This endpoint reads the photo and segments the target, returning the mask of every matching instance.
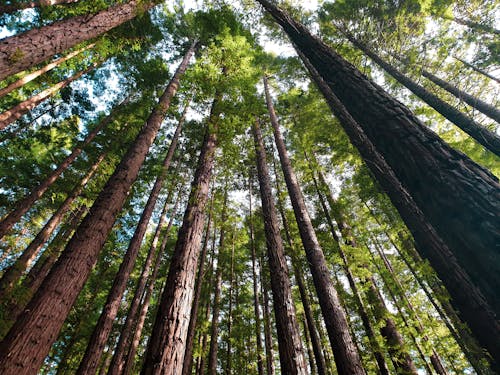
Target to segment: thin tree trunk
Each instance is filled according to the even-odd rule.
[[[259,0],[282,26],[297,46],[297,51],[301,51],[319,73],[311,73],[334,110],[332,99],[325,88],[338,95],[336,102],[343,103],[366,134],[407,189],[425,216],[444,240],[496,312],[500,313],[500,254],[494,250],[500,241],[500,227],[497,214],[500,210],[500,187],[496,178],[489,172],[447,145],[412,114],[409,110],[364,76],[319,39],[311,35],[307,29],[267,0]],[[481,339],[481,344],[495,352],[500,345],[496,340],[500,336],[497,323],[492,321],[492,315],[483,303],[477,303],[479,297],[469,288],[459,287],[464,281],[465,274],[457,275],[458,280],[448,280],[456,272],[450,272],[439,265],[437,260],[433,258],[432,263],[450,290],[455,304],[465,317],[467,309],[471,313],[466,320]],[[426,256],[433,247],[423,245],[419,238],[419,250]],[[409,217],[403,215],[408,225],[418,217],[409,212]],[[456,265],[455,259],[446,256],[441,258],[446,269],[451,258]],[[321,76],[326,82],[321,85]],[[481,317],[471,311],[480,312]],[[356,142],[358,148],[364,147]],[[347,132],[346,123],[342,121]]]
[[[210,239],[210,233],[212,221],[214,199],[215,193],[212,187],[212,196],[210,205],[207,225],[205,230],[206,232],[204,241],[200,257],[198,273],[196,281],[193,302],[191,309],[190,320],[188,328],[188,335],[186,340],[184,360],[182,375],[188,375],[192,374],[193,361],[194,343],[195,336],[198,319],[198,313],[205,271],[205,263],[208,246]]]
[[[182,370],[184,355],[184,344],[186,340],[193,294],[193,289],[204,222],[204,210],[207,199],[217,141],[218,117],[217,107],[220,94],[216,93],[205,136],[187,207],[171,261],[166,283],[154,324],[152,333],[145,356],[145,362],[141,373],[145,375],[160,374],[179,374]]]
[[[0,98],[21,87],[37,78],[43,74],[51,70],[72,58],[94,47],[96,43],[91,43],[84,47],[71,52],[64,56],[48,64],[43,67],[25,75],[21,78],[5,87],[5,88],[0,89]],[[0,13],[2,13],[1,6],[0,7]]]
[[[256,251],[254,233],[252,202],[252,177],[249,177],[249,222],[250,242],[252,261],[252,269],[253,285],[254,301],[255,329],[257,358],[257,365],[258,375],[264,375],[264,367],[262,355],[263,351],[261,332],[260,300],[259,295],[259,289],[257,276]]]
[[[5,271],[0,280],[0,299],[4,299],[6,295],[10,293],[23,274],[35,259],[44,245],[61,222],[75,199],[79,196],[86,185],[98,168],[105,157],[107,153],[102,153],[97,159],[85,175],[61,205],[44,226],[43,228],[26,248],[18,259]]]
[[[31,0],[33,1],[21,2],[17,2],[13,4],[4,5],[0,5],[0,14],[11,14],[24,9],[36,8],[57,5],[74,3],[80,0]]]
[[[77,375],[84,375],[90,373],[95,373],[99,365],[101,356],[107,341],[117,314],[119,310],[123,295],[126,289],[128,280],[133,269],[143,241],[148,225],[153,213],[175,152],[187,111],[188,106],[186,106],[177,126],[173,136],[167,153],[163,161],[161,169],[152,188],[148,199],[129,245],[119,269],[116,275],[101,314],[95,327],[84,355],[80,363]]]
[[[263,142],[258,119],[253,126],[253,131],[256,153],[258,174],[262,204],[262,211],[263,215],[270,274],[278,339],[278,344],[280,355],[281,371],[285,374],[306,374],[307,370],[295,311],[287,265],[284,253],[284,248],[278,224],[278,219],[272,195],[272,190]]]
[[[455,59],[459,61],[466,66],[480,74],[486,77],[499,83],[500,83],[500,79],[496,77],[493,76],[487,72],[464,60],[458,57],[454,56],[453,56]]]
[[[151,2],[141,2],[133,0],[126,3],[112,6],[95,14],[88,14],[57,21],[51,24],[3,39],[0,44],[0,80],[17,73],[28,69],[82,42],[96,37],[132,19],[137,15],[152,8],[155,4]]]
[[[359,355],[350,334],[346,316],[329,275],[329,270],[322,250],[315,233],[296,177],[291,165],[279,127],[278,121],[269,92],[267,78],[264,77],[265,92],[267,105],[282,168],[285,176],[285,180],[306,255],[311,271],[319,302],[326,324],[337,367],[340,374],[365,374]]]
[[[30,98],[25,100],[13,107],[0,114],[0,130],[4,129],[50,97],[54,95],[62,89],[97,67],[100,64],[96,62],[86,69],[79,72],[63,80],[40,92]]]
[[[232,331],[233,311],[233,289],[235,284],[234,275],[234,262],[235,240],[235,232],[236,228],[233,228],[232,248],[230,264],[229,293],[228,299],[229,299],[228,317],[227,334],[227,341],[226,362],[225,375],[232,375],[231,358],[232,345],[231,340]]]
[[[46,191],[73,162],[83,151],[84,147],[88,145],[98,134],[100,131],[113,121],[115,115],[118,109],[128,102],[128,99],[127,99],[118,106],[114,108],[112,112],[99,123],[85,138],[81,143],[72,150],[71,154],[67,156],[57,168],[52,172],[36,187],[31,191],[29,195],[17,202],[14,209],[1,220],[0,224],[0,238],[3,238],[8,232],[32,206],[37,200],[41,198]]]
[[[487,32],[485,33],[500,35],[500,30],[494,28],[494,27],[486,25],[476,22],[457,17],[451,17],[443,15],[440,16],[444,19],[449,20],[450,20],[456,23],[467,27],[475,31],[480,32]]]
[[[101,192],[87,215],[67,245],[63,253],[24,312],[19,318],[0,345],[0,372],[5,375],[35,374],[42,364],[65,319],[90,273],[94,265],[118,214],[126,200],[128,193],[155,138],[179,84],[179,80],[188,66],[189,60],[195,48],[193,43],[146,123]]]
[[[423,87],[406,76],[394,67],[385,61],[366,45],[355,38],[347,31],[341,30],[348,40],[374,61],[400,83],[447,119],[473,138],[487,149],[500,157],[500,137],[475,121],[471,118],[458,110],[427,90]]]
[[[228,193],[227,180],[224,192],[224,197],[222,209],[221,224],[218,249],[218,255],[217,268],[215,276],[215,285],[212,309],[212,318],[210,334],[210,344],[208,358],[208,366],[207,371],[209,375],[217,375],[218,342],[219,324],[220,306],[222,283],[222,273],[223,269],[222,262],[225,243],[226,229],[225,227],[227,219],[227,205]]]
[[[306,320],[305,315],[302,320],[303,330],[304,334],[305,344],[307,351],[309,363],[310,370],[310,374],[312,375],[316,375],[317,373],[317,366],[315,362],[314,352],[313,351],[311,347],[311,340]]]
[[[450,293],[454,304],[461,313],[463,318],[469,325],[478,339],[490,352],[491,356],[497,356],[497,349],[500,345],[500,326],[490,305],[458,263],[457,259],[436,232],[410,195],[401,184],[390,167],[374,147],[363,131],[332,91],[321,78],[305,57],[304,62],[310,71],[313,78],[325,97],[332,110],[340,120],[352,142],[357,147],[368,166],[399,212],[403,220],[412,232],[420,252],[428,258]],[[499,333],[493,335],[493,331]],[[448,195],[452,194],[451,190]]]
[[[265,340],[266,362],[266,367],[267,375],[275,375],[275,369],[273,351],[273,340],[271,324],[271,318],[269,310],[269,299],[267,286],[264,285],[263,274],[263,268],[261,263],[260,268],[261,282],[263,298],[263,305],[264,307],[263,312],[264,330]]]
[[[131,342],[121,374],[128,375],[132,373],[136,353],[139,346],[143,328],[147,315],[155,285],[156,280],[161,264],[162,257],[165,253],[170,233],[180,201],[181,194],[179,193],[174,206],[172,210],[170,219],[166,229],[158,252],[155,260],[155,264],[142,300],[142,305],[138,313],[137,321],[135,326],[135,330]],[[131,323],[135,317],[131,315]],[[134,324],[132,322],[130,327]]]

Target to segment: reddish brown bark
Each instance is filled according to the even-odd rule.
[[[141,374],[145,375],[160,374],[180,374],[182,370],[184,353],[184,347],[190,315],[190,308],[192,303],[194,283],[205,216],[204,211],[207,199],[217,141],[218,115],[217,109],[218,97],[213,104],[198,163],[187,208],[184,215],[183,223],[179,231],[176,245],[171,260],[165,288],[161,298],[152,333],[145,356],[145,361]]]
[[[43,74],[51,70],[79,54],[92,48],[95,46],[95,42],[84,47],[71,52],[64,56],[44,66],[43,67],[25,75],[21,78],[5,87],[5,88],[0,89],[0,98],[19,88],[32,81]],[[1,7],[0,12],[1,14]]]
[[[94,14],[78,16],[55,22],[49,25],[0,40],[0,80],[14,74],[30,68],[37,64],[82,42],[96,37],[134,18],[137,14],[148,10],[154,6],[154,2],[141,2],[133,0],[123,4],[118,4]]]
[[[34,1],[16,2],[13,4],[4,5],[0,5],[0,14],[10,14],[21,10],[49,6],[65,4],[73,3],[79,0],[32,0]]]
[[[44,245],[61,222],[74,201],[81,193],[87,183],[92,177],[105,157],[106,153],[102,153],[97,159],[86,174],[68,196],[57,210],[52,216],[33,240],[27,247],[13,265],[6,269],[0,280],[0,299],[5,298],[5,295],[10,293],[15,284],[17,283],[23,274],[37,256]]]
[[[17,120],[47,99],[58,92],[63,88],[67,86],[72,82],[75,81],[95,68],[99,64],[94,62],[91,66],[84,70],[79,72],[68,78],[55,84],[47,89],[42,91],[30,98],[22,102],[0,114],[0,130],[5,128]]]
[[[31,191],[29,195],[17,202],[14,209],[1,220],[0,225],[0,238],[3,238],[7,233],[21,218],[31,207],[47,190],[72,163],[83,151],[84,147],[88,145],[98,134],[98,133],[112,121],[117,110],[129,100],[127,99],[117,107],[92,130],[79,145],[74,148],[70,155],[65,158],[59,166],[36,187]]]
[[[123,295],[126,289],[128,280],[133,269],[143,241],[149,223],[171,164],[177,145],[185,118],[187,110],[186,106],[176,128],[166,155],[163,161],[160,172],[151,190],[149,197],[123,259],[108,296],[102,312],[96,325],[76,375],[82,375],[96,372],[99,365],[101,356],[104,349],[120,306]]]
[[[186,55],[146,123],[101,192],[87,215],[67,245],[63,253],[23,313],[0,345],[0,373],[7,375],[33,374],[38,371],[53,342],[55,341],[63,323],[98,258],[101,249],[127,197],[129,190],[136,179],[140,168],[155,138],[179,84],[179,80],[186,68],[194,49],[194,44]]]
[[[296,177],[291,165],[285,145],[279,127],[278,121],[269,92],[267,78],[264,77],[266,100],[271,123],[273,127],[275,142],[277,147],[286,184],[296,219],[299,231],[311,272],[333,351],[337,368],[340,374],[365,374],[359,354],[350,334],[346,316],[329,274],[330,274],[322,249],[317,239]]]
[[[307,370],[292,296],[287,264],[285,259],[283,242],[280,233],[277,214],[272,195],[272,190],[262,137],[258,120],[253,127],[253,131],[256,153],[258,177],[259,181],[267,249],[272,292],[278,339],[278,346],[280,355],[281,371],[285,374],[306,374]]]

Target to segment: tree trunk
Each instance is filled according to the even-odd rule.
[[[233,288],[235,288],[234,271],[234,262],[235,240],[235,228],[233,228],[232,248],[230,264],[229,293],[228,299],[229,299],[228,315],[227,317],[228,321],[227,328],[227,345],[226,362],[225,375],[232,375],[231,356],[232,347],[231,338],[232,331],[233,311]]]
[[[254,301],[255,329],[257,358],[257,365],[258,375],[264,375],[264,368],[262,354],[263,350],[261,332],[260,300],[259,295],[259,289],[257,276],[256,251],[254,235],[253,215],[252,206],[252,177],[249,177],[249,226],[250,242],[252,261],[252,269],[253,285]]]
[[[33,1],[21,2],[17,2],[13,4],[4,5],[0,5],[0,14],[11,14],[21,10],[33,8],[37,8],[41,7],[57,5],[74,3],[79,0],[31,0]]]
[[[302,321],[304,336],[305,343],[307,351],[309,363],[310,370],[310,374],[312,375],[316,375],[317,373],[317,368],[313,351],[311,347],[311,340],[307,324],[306,319],[307,318],[303,317]]]
[[[126,289],[128,280],[133,269],[143,241],[148,225],[153,213],[175,152],[185,118],[188,106],[186,106],[177,126],[173,136],[167,153],[163,161],[161,169],[152,188],[148,199],[122,262],[116,276],[98,321],[95,327],[84,355],[80,363],[77,375],[83,375],[97,371],[101,356],[112,328],[115,319],[120,307],[123,295]]]
[[[322,250],[315,233],[296,177],[291,165],[279,127],[278,121],[269,92],[267,78],[264,77],[265,92],[268,109],[282,168],[285,176],[285,180],[306,255],[311,271],[319,302],[327,328],[337,367],[340,374],[365,374],[360,358],[350,334],[347,320],[336,291],[329,275],[329,270]]]
[[[319,73],[314,81],[323,76],[326,81],[321,90],[325,96],[325,87],[339,96],[337,102],[343,103],[387,162],[436,230],[442,237],[497,312],[500,312],[500,254],[494,250],[500,241],[500,227],[497,214],[500,210],[500,191],[498,180],[490,173],[447,145],[414,116],[407,108],[384,92],[380,87],[373,83],[300,24],[296,22],[267,0],[257,0],[262,3],[283,27],[297,46],[297,51],[302,51]],[[475,312],[466,319],[479,335],[483,324],[489,321],[490,328],[485,328],[484,333],[488,332],[488,337],[482,336],[483,345],[492,349],[500,347],[499,343],[492,342],[494,337],[500,337],[496,328],[492,329],[492,318],[482,319]],[[446,282],[447,287],[456,291],[452,296],[458,306],[460,299],[470,309],[470,301],[475,299],[474,292],[464,299],[464,288],[456,288],[456,282]],[[445,271],[433,260],[433,264],[444,281],[454,273]],[[419,246],[419,251],[427,254],[429,246]],[[489,315],[482,306],[473,310]]]
[[[0,299],[2,299],[11,292],[14,287],[19,281],[23,274],[35,259],[46,242],[47,242],[54,231],[61,222],[73,202],[81,193],[87,183],[92,177],[107,154],[103,152],[97,159],[86,174],[44,226],[43,228],[26,248],[13,265],[6,269],[0,280]]]
[[[278,224],[278,219],[272,195],[272,191],[260,127],[257,119],[253,127],[253,131],[256,153],[258,174],[262,204],[262,210],[268,255],[271,282],[276,322],[282,374],[306,374],[307,370],[292,296],[290,283],[283,245]]]
[[[17,73],[30,68],[82,42],[96,37],[132,19],[138,14],[148,10],[154,6],[154,2],[141,2],[132,0],[126,3],[112,6],[95,14],[81,15],[55,22],[51,24],[3,39],[0,43],[0,80]]]
[[[16,203],[14,210],[5,216],[0,223],[0,239],[4,237],[8,232],[32,206],[37,200],[41,198],[46,191],[73,162],[83,151],[84,147],[88,145],[98,134],[102,129],[112,122],[118,109],[128,102],[128,99],[127,99],[118,106],[91,131],[79,145],[74,148],[70,155],[66,157],[63,161],[49,176],[30,192],[30,194]]]
[[[374,147],[363,131],[332,91],[321,78],[305,57],[304,62],[310,71],[313,78],[322,92],[332,110],[340,120],[350,139],[357,148],[369,168],[398,210],[403,220],[412,232],[420,253],[428,258],[452,296],[454,304],[461,313],[463,318],[469,325],[482,345],[487,348],[492,356],[496,356],[497,349],[500,345],[500,326],[490,305],[458,263],[457,259],[444,242],[437,234],[415,202],[398,180],[394,173]],[[448,192],[449,197],[455,189]],[[479,199],[484,203],[484,196]],[[491,332],[499,333],[492,336]],[[440,171],[441,175],[447,171]]]
[[[263,274],[263,269],[262,264],[260,264],[261,286],[262,286],[263,302],[264,309],[263,310],[265,343],[266,361],[266,367],[267,375],[275,375],[275,369],[273,351],[273,340],[271,324],[271,318],[269,310],[269,303],[268,288],[264,285]]]
[[[455,56],[453,56],[455,59],[459,61],[466,66],[480,74],[486,77],[499,83],[500,83],[500,79],[493,76],[487,72],[466,61]]]
[[[125,360],[121,374],[128,375],[132,373],[136,353],[140,343],[140,339],[150,304],[155,285],[156,280],[161,264],[162,257],[165,253],[166,247],[179,204],[181,194],[179,193],[177,197],[176,202],[171,212],[171,216],[163,237],[159,250],[156,255],[155,264],[142,300],[142,306],[138,312],[139,314],[136,320],[135,330]],[[131,330],[137,314],[130,314],[130,329]],[[133,311],[129,310],[129,314]]]
[[[184,355],[184,344],[186,340],[193,294],[193,289],[204,222],[204,210],[207,198],[217,140],[218,114],[216,110],[219,94],[216,93],[205,136],[187,207],[171,261],[166,283],[154,324],[152,333],[145,356],[145,361],[141,374],[145,375],[158,374],[179,374],[182,370]]]
[[[487,32],[485,33],[500,35],[500,30],[494,28],[494,27],[486,25],[476,22],[457,17],[451,17],[442,15],[441,17],[446,20],[450,20],[456,23],[467,27],[475,31],[480,32]]]
[[[0,372],[5,375],[33,374],[38,371],[74,302],[88,277],[94,265],[118,214],[122,207],[149,149],[155,138],[179,84],[179,80],[186,69],[190,58],[194,51],[195,46],[193,43],[146,123],[101,192],[87,215],[67,245],[63,253],[28,306],[0,345]]]
[[[190,320],[188,328],[188,335],[186,340],[184,360],[182,375],[191,375],[192,373],[193,362],[194,342],[198,317],[198,313],[200,302],[204,276],[205,274],[205,263],[208,246],[210,239],[210,234],[213,212],[214,196],[214,192],[212,188],[212,195],[207,224],[205,231],[205,237],[200,257],[198,273],[196,281],[193,302],[191,309]]]
[[[59,82],[29,98],[0,114],[0,130],[4,129],[30,111],[44,101],[58,92],[63,88],[67,86],[74,81],[75,81],[95,68],[100,64],[94,62],[91,66],[84,70],[79,72],[64,80]]]
[[[486,128],[482,126],[471,118],[453,107],[412,80],[384,60],[367,46],[353,37],[348,31],[341,30],[348,40],[374,61],[389,74],[413,93],[447,119],[473,138],[487,149],[500,157],[500,137]]]
[[[0,98],[19,88],[32,81],[43,74],[51,70],[72,58],[78,55],[83,52],[88,50],[94,47],[96,43],[91,43],[84,47],[71,52],[64,56],[48,64],[43,67],[25,75],[21,78],[5,87],[5,88],[0,89]],[[2,13],[0,5],[0,14]]]

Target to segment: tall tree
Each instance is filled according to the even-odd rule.
[[[139,170],[168,110],[171,100],[179,86],[179,80],[187,68],[190,59],[196,47],[194,42],[184,56],[182,61],[143,128],[97,198],[89,212],[66,247],[63,253],[26,309],[16,322],[0,345],[0,371],[5,374],[33,374],[37,372],[57,335],[79,292],[83,286],[113,225],[115,220],[127,197],[129,189],[137,177]]]
[[[318,241],[307,210],[298,181],[292,168],[281,132],[270,94],[267,77],[264,76],[264,82],[266,101],[281,165],[285,178],[287,188],[293,208],[302,242],[311,271],[312,276],[327,329],[331,345],[334,352],[337,369],[341,374],[365,374],[359,354],[350,334],[346,315],[330,277],[323,251]]]

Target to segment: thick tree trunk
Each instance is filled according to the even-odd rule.
[[[343,103],[377,149],[382,155],[428,219],[450,248],[497,312],[500,311],[500,255],[495,249],[500,240],[500,225],[498,217],[500,210],[500,188],[497,179],[490,173],[447,145],[423,124],[403,105],[391,97],[381,88],[373,83],[319,39],[311,35],[305,27],[295,21],[267,0],[257,0],[262,3],[283,27],[293,41],[319,73],[316,77],[323,77],[326,81],[325,86],[338,96],[338,102]],[[465,297],[463,292],[468,288],[457,288],[457,282],[446,282],[447,287],[456,291],[452,295],[458,306],[460,299],[470,309],[470,303],[465,300],[475,300],[474,294]],[[484,346],[492,349],[500,347],[499,343],[492,343],[492,338],[500,336],[497,329],[486,328],[483,333],[490,332],[481,340]],[[478,334],[484,322],[492,322],[492,318],[482,319],[475,313],[466,319]],[[445,271],[432,260],[434,266],[444,281],[454,273]],[[423,254],[428,254],[429,246],[418,245]],[[484,314],[485,308],[478,306],[475,310]]]
[[[0,372],[5,375],[33,374],[38,371],[65,319],[96,262],[101,249],[127,197],[128,193],[155,138],[179,84],[179,80],[186,69],[190,58],[194,51],[194,44],[187,53],[146,123],[101,192],[87,215],[67,245],[63,253],[23,313],[0,345]]]
[[[463,318],[469,325],[482,345],[489,350],[492,356],[499,356],[497,348],[500,347],[500,325],[491,306],[458,263],[457,259],[436,232],[410,195],[400,183],[392,170],[374,147],[363,131],[332,91],[328,85],[323,81],[309,61],[304,57],[304,61],[315,81],[325,97],[331,109],[340,120],[347,134],[360,153],[367,165],[398,210],[403,220],[412,232],[419,250],[424,257],[428,258],[452,296],[454,304],[461,313]],[[457,187],[448,192],[448,198]],[[483,203],[486,197],[478,197]],[[439,171],[441,175],[447,171]],[[499,275],[490,275],[494,278]],[[492,336],[492,332],[498,332]]]
[[[493,76],[487,72],[464,60],[455,56],[453,56],[455,59],[459,61],[466,66],[480,74],[485,76],[486,77],[499,83],[500,83],[500,79],[498,78]]]
[[[0,280],[0,299],[2,299],[11,292],[15,285],[19,281],[21,277],[38,255],[43,246],[47,242],[54,231],[59,225],[73,202],[81,193],[87,183],[92,177],[107,154],[103,152],[97,159],[86,174],[70,193],[65,200],[40,231],[30,244],[26,248],[13,265],[6,269]]]
[[[473,138],[487,149],[500,157],[500,137],[486,128],[482,126],[471,118],[458,110],[427,90],[423,87],[412,80],[384,60],[366,45],[356,39],[348,31],[341,31],[351,43],[360,49],[363,53],[369,57],[400,83],[447,119]]]
[[[252,186],[252,176],[249,179],[249,228],[250,242],[252,261],[252,273],[253,283],[254,303],[255,325],[256,346],[257,358],[257,365],[258,375],[264,375],[264,367],[262,353],[263,355],[263,349],[261,331],[260,301],[259,294],[259,288],[257,274],[257,260],[255,243],[253,219],[252,200],[253,191]]]
[[[331,345],[334,352],[335,361],[340,374],[365,374],[359,355],[350,334],[346,316],[329,274],[330,274],[324,255],[315,233],[296,177],[291,165],[279,127],[278,121],[269,92],[267,78],[264,77],[266,100],[276,143],[285,180],[306,255],[311,271],[319,302],[328,332]]]
[[[0,130],[4,129],[15,121],[17,120],[50,97],[54,95],[62,89],[97,67],[99,63],[93,63],[91,66],[84,70],[79,72],[64,80],[59,82],[11,108],[0,114]]]
[[[283,374],[306,374],[307,371],[294,304],[291,292],[291,287],[283,245],[278,224],[278,219],[272,195],[272,190],[262,137],[258,120],[253,127],[254,138],[256,153],[258,174],[262,204],[262,210],[268,255],[269,267],[277,330],[281,369]]]
[[[98,321],[95,327],[84,355],[80,363],[77,375],[84,375],[90,373],[95,373],[99,366],[101,356],[112,328],[115,319],[120,307],[123,295],[126,289],[128,280],[133,269],[143,241],[148,225],[153,213],[175,152],[187,111],[187,105],[177,125],[167,153],[162,164],[161,170],[152,188],[148,199],[129,245],[114,281]]]
[[[84,47],[71,52],[64,56],[48,64],[43,67],[25,75],[21,78],[5,87],[5,88],[0,89],[0,98],[19,88],[32,81],[43,74],[51,70],[72,58],[94,47],[96,43],[92,43]],[[1,5],[0,8],[0,13],[2,13],[1,10]]]
[[[0,41],[0,80],[17,73],[30,68],[37,64],[82,42],[96,37],[134,18],[137,14],[148,10],[154,6],[154,2],[141,2],[133,0],[123,4],[118,4],[94,14],[78,16],[58,21],[46,26],[6,38]]]
[[[171,261],[166,283],[154,324],[152,333],[145,356],[145,362],[141,373],[145,375],[160,374],[181,374],[184,356],[184,344],[187,336],[193,293],[193,289],[204,222],[204,211],[207,199],[217,141],[218,115],[216,108],[219,94],[217,94],[213,104],[204,140],[187,207]]]
[[[21,10],[33,8],[37,8],[41,7],[57,5],[74,3],[80,0],[33,0],[31,1],[21,2],[17,2],[13,4],[4,5],[0,5],[0,14],[11,14]]]
[[[32,206],[47,190],[72,163],[83,151],[84,147],[88,145],[98,134],[106,126],[113,121],[114,116],[119,108],[129,101],[127,99],[118,106],[93,129],[85,138],[81,143],[72,150],[71,154],[66,157],[63,161],[49,176],[30,192],[30,194],[16,203],[14,210],[5,216],[0,223],[0,238],[3,238],[8,232]]]
[[[194,342],[196,332],[196,328],[198,320],[198,314],[205,271],[205,264],[208,245],[210,238],[210,233],[213,213],[214,193],[212,190],[212,195],[207,224],[205,231],[205,237],[200,257],[198,273],[196,281],[193,302],[191,309],[190,320],[188,328],[188,335],[186,340],[184,360],[182,375],[191,375],[192,373],[193,362]]]
[[[156,256],[154,267],[142,299],[142,304],[139,311],[137,319],[135,319],[137,314],[129,309],[130,319],[130,326],[125,326],[124,329],[128,327],[132,330],[133,323],[136,321],[134,333],[131,339],[130,348],[125,347],[124,350],[129,349],[123,365],[123,370],[118,374],[128,375],[132,373],[136,353],[139,346],[143,328],[145,323],[156,281],[162,262],[161,263],[162,257],[165,253],[166,248],[170,234],[171,228],[172,228],[180,200],[181,195],[179,191],[174,207],[172,209],[170,219],[166,229],[165,230],[161,244]]]

